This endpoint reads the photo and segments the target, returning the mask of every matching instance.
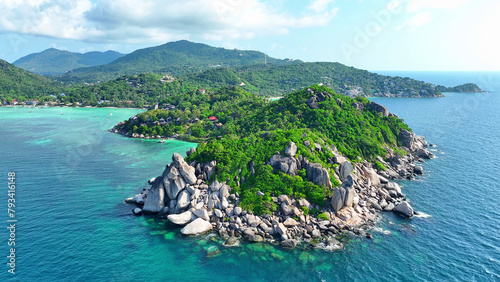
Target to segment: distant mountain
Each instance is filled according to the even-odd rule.
[[[142,49],[137,50],[114,61],[106,65],[76,69],[65,74],[60,79],[64,81],[77,82],[90,82],[105,81],[113,79],[123,75],[132,75],[147,72],[167,73],[177,75],[197,72],[217,67],[233,67],[268,63],[274,65],[289,64],[290,60],[283,60],[267,57],[263,52],[221,48],[215,47],[204,44],[183,40],[164,44],[159,46]]]
[[[9,98],[15,98],[24,97],[28,99],[56,94],[57,92],[61,91],[62,87],[61,85],[48,78],[35,74],[29,72],[5,61],[0,59],[0,101]]]
[[[43,75],[58,75],[63,74],[71,70],[84,67],[89,67],[107,64],[125,55],[114,51],[99,52],[95,51],[82,54],[51,48],[38,53],[30,54],[15,61],[13,64],[31,72]]]

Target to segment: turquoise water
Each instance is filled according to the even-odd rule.
[[[430,216],[404,220],[385,212],[377,229],[372,231],[375,239],[351,238],[343,251],[329,252],[299,248],[291,252],[268,244],[251,244],[229,249],[222,247],[216,236],[206,235],[196,239],[179,236],[179,229],[169,227],[164,221],[131,215],[131,206],[123,203],[124,199],[140,191],[148,179],[160,174],[174,152],[183,153],[195,144],[173,141],[162,144],[152,141],[130,139],[105,131],[116,123],[134,114],[138,110],[98,109],[63,109],[57,108],[32,110],[27,108],[0,108],[0,149],[2,153],[0,172],[6,184],[8,171],[15,171],[17,185],[16,276],[9,274],[7,264],[0,271],[0,281],[9,278],[20,281],[130,281],[135,280],[158,281],[232,281],[236,280],[247,281],[423,281],[500,281],[500,189],[499,184],[500,134],[500,96],[495,93],[469,94],[446,93],[446,98],[422,99],[376,99],[401,117],[419,134],[426,136],[429,142],[437,144],[436,158],[423,165],[427,173],[418,181],[401,183],[414,208]],[[0,227],[0,254],[6,263],[8,232]],[[0,195],[0,202],[5,204],[2,219],[6,227],[7,187]],[[500,80],[493,76],[489,78],[491,88]]]

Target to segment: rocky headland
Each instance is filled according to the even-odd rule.
[[[185,235],[197,235],[212,231],[217,232],[225,241],[224,246],[238,246],[241,240],[252,242],[270,241],[275,242],[286,248],[295,248],[298,244],[306,242],[312,245],[332,250],[342,248],[342,244],[334,237],[343,232],[350,232],[371,238],[369,231],[375,224],[380,212],[393,212],[405,217],[412,217],[415,213],[396,180],[413,178],[424,173],[423,169],[418,163],[433,158],[433,154],[426,149],[428,145],[424,138],[402,128],[400,135],[405,147],[398,152],[386,147],[387,155],[377,158],[377,165],[364,161],[351,162],[334,148],[326,146],[322,147],[317,144],[304,144],[312,150],[329,150],[334,156],[330,161],[336,165],[333,175],[320,164],[311,162],[297,153],[297,146],[293,141],[281,151],[274,154],[266,163],[272,166],[274,170],[295,176],[300,169],[305,169],[308,180],[317,185],[322,185],[333,191],[323,207],[312,204],[307,200],[302,198],[297,199],[286,195],[271,195],[273,201],[279,208],[271,214],[257,215],[240,207],[240,195],[224,182],[210,181],[212,175],[217,169],[216,161],[201,163],[193,162],[187,163],[181,155],[176,153],[162,174],[148,181],[148,187],[138,194],[124,201],[134,205],[133,214],[148,214],[168,219],[171,224],[183,227],[180,232]],[[370,104],[369,106],[388,115],[384,106]],[[330,174],[342,185],[333,188]],[[244,177],[239,177],[237,183],[245,181]],[[196,149],[192,148],[186,155],[194,153]],[[257,191],[257,196],[264,196],[263,192]],[[310,211],[317,211],[315,217]]]

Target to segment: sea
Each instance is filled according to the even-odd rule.
[[[134,109],[56,108],[0,107],[0,122],[0,196],[0,281],[314,281],[500,281],[500,73],[398,72],[379,72],[383,74],[407,76],[448,87],[472,81],[488,92],[474,94],[446,93],[444,98],[373,98],[408,123],[415,133],[425,136],[428,142],[436,145],[432,150],[437,157],[423,164],[425,174],[414,181],[401,181],[403,191],[419,215],[410,219],[404,219],[387,212],[383,213],[375,228],[369,231],[374,239],[346,235],[344,250],[328,251],[301,246],[292,251],[275,245],[258,243],[229,248],[222,246],[219,237],[209,233],[196,237],[184,237],[164,220],[146,216],[134,216],[131,211],[133,207],[123,201],[147,187],[147,180],[161,174],[175,152],[183,154],[197,144],[172,140],[162,143],[152,140],[131,139],[106,131],[114,125],[141,111]],[[15,173],[15,205],[8,208],[8,179],[11,172]],[[11,248],[15,248],[15,265],[9,264],[12,259]],[[14,223],[16,230],[8,229]],[[8,272],[14,266],[15,274]],[[7,245],[14,240],[15,246]]]

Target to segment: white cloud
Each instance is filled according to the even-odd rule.
[[[308,9],[313,11],[317,13],[320,13],[325,12],[334,1],[335,0],[315,0],[309,5]]]
[[[471,0],[409,0],[408,3],[407,7],[407,11],[411,13],[416,13],[424,10],[431,9],[445,9],[450,10],[458,7],[470,1]]]
[[[432,20],[432,15],[431,13],[426,11],[427,12],[421,12],[413,15],[405,20],[400,26],[396,27],[396,31],[403,30],[408,30],[415,31],[417,28],[422,26],[426,24]]]
[[[137,43],[150,42],[163,42],[183,38],[199,38],[211,40],[226,40],[244,38],[251,38],[262,35],[287,34],[291,28],[303,28],[326,25],[335,15],[338,9],[330,8],[331,0],[315,0],[305,14],[295,16],[281,12],[272,6],[257,0],[144,0],[140,1],[132,0],[98,0],[93,2],[89,0],[15,0],[15,1],[0,1],[0,9],[3,13],[0,19],[0,32],[4,31],[58,38],[103,42]]]

